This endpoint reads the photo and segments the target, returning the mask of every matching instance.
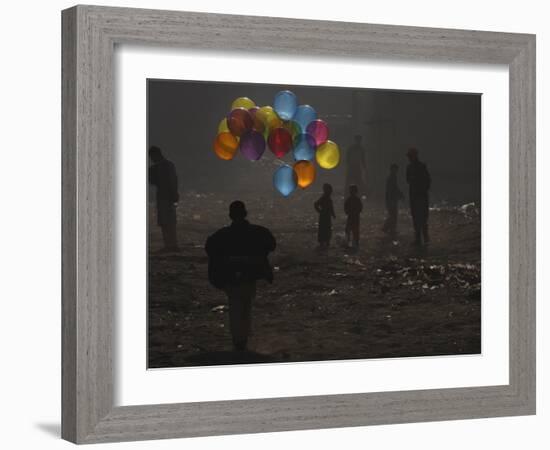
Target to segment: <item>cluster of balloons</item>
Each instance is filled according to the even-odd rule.
[[[315,160],[322,169],[332,169],[339,165],[340,159],[340,151],[338,145],[329,139],[329,129],[326,122],[318,118],[315,109],[309,105],[299,105],[296,95],[288,89],[275,94],[273,106],[258,107],[249,97],[239,97],[233,101],[230,113],[220,121],[216,138],[213,145],[215,154],[223,160],[232,160],[239,150],[244,157],[253,161],[260,160],[267,147],[279,160],[291,153],[294,161],[292,165],[284,163],[274,172],[273,185],[284,197],[288,196],[299,187],[305,189],[314,182],[316,174]]]

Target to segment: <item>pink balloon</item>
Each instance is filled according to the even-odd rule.
[[[328,140],[329,133],[329,129],[327,123],[321,119],[317,119],[307,124],[306,132],[311,135],[314,139],[317,146],[321,145]]]

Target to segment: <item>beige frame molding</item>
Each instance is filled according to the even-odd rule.
[[[535,41],[535,35],[318,21],[90,6],[76,6],[62,12],[62,205],[63,209],[62,282],[62,437],[76,443],[87,443],[261,432],[535,414]],[[510,93],[510,309],[510,380],[508,385],[480,387],[245,400],[114,407],[112,355],[113,333],[113,151],[113,54],[115,45],[127,43],[189,48],[264,52],[268,54],[312,54],[327,57],[381,58],[497,64],[508,64]],[[326,40],[321,30],[331,28],[331,38]]]

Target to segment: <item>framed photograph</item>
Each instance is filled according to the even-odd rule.
[[[76,6],[63,12],[63,300],[62,436],[76,444],[535,414],[535,39],[534,35],[87,6]]]

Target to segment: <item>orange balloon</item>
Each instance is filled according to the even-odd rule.
[[[218,134],[215,140],[213,145],[214,151],[219,158],[223,160],[230,160],[234,157],[238,150],[239,142],[236,137],[229,132],[223,132]]]
[[[300,160],[295,163],[293,168],[297,176],[297,183],[301,188],[305,188],[309,186],[314,182],[316,173],[314,164],[312,162],[305,160]]]

